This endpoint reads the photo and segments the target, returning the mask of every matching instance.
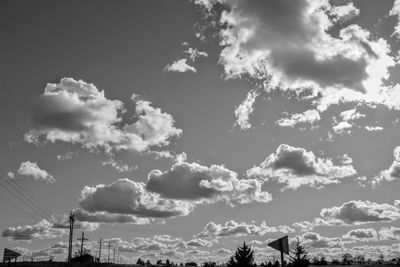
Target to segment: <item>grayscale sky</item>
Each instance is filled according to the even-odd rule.
[[[209,259],[224,262],[240,243],[247,240],[255,250],[257,262],[269,260],[279,255],[265,244],[286,234],[292,243],[298,237],[312,255],[324,255],[330,259],[339,258],[345,252],[376,259],[382,252],[387,259],[400,256],[400,127],[400,53],[400,1],[386,0],[331,1],[293,0],[244,1],[240,0],[42,1],[17,1],[0,1],[0,123],[0,200],[0,246],[20,251],[26,258],[66,260],[68,242],[67,215],[74,210],[76,220],[74,240],[84,231],[88,240],[85,247],[96,254],[99,239],[110,242],[124,261],[170,259],[176,262]]]

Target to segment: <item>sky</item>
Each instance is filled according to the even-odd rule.
[[[213,260],[224,263],[244,240],[252,245],[257,262],[278,258],[280,253],[266,246],[270,241],[288,234],[291,245],[298,238],[312,256],[338,258],[346,252],[375,260],[382,254],[387,260],[400,256],[400,143],[398,139],[400,132],[400,0],[374,0],[295,0],[243,1],[239,0],[53,1],[17,1],[0,1],[0,72],[0,123],[0,200],[0,247],[19,251],[25,258],[66,260],[68,244],[68,216],[71,211],[75,213],[74,252],[78,252],[81,233],[88,237],[84,247],[97,256],[100,237],[103,241],[102,260],[106,259],[108,242],[121,261],[170,259],[175,262]]]

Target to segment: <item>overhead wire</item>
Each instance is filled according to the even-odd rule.
[[[19,185],[8,178],[4,177],[5,172],[0,168],[0,186],[7,191],[7,192],[24,206],[33,211],[36,214],[32,217],[35,217],[35,220],[40,220],[42,217],[51,221],[54,220],[49,213],[45,211],[45,209],[41,207],[38,203],[38,201],[34,199],[32,195],[30,194],[24,189]],[[13,206],[16,206],[15,202]],[[6,202],[10,203],[9,201]],[[21,208],[18,209],[21,210]]]
[[[23,197],[29,201],[39,210],[40,210],[42,215],[46,215],[43,217],[47,217],[52,220],[51,212],[45,207],[36,200],[27,190],[23,188],[24,187],[11,179],[5,179],[3,176],[3,180],[4,178],[7,183],[7,181],[12,184],[13,184],[16,189]],[[7,177],[8,177],[8,175],[4,170],[0,168],[0,173],[2,173]]]

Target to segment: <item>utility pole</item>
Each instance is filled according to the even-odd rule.
[[[116,248],[114,246],[113,253],[113,263],[115,263],[115,252]]]
[[[81,238],[77,238],[77,240],[81,241],[81,249],[80,254],[82,257],[83,253],[83,247],[84,241],[87,241],[88,239],[84,237],[84,232],[82,232],[82,236]]]
[[[109,240],[108,245],[108,259],[107,261],[109,264],[110,260],[110,249],[111,243]]]
[[[100,238],[99,244],[100,242],[99,249],[99,262],[101,262],[101,257],[102,243],[102,239]]]
[[[69,218],[69,242],[68,253],[68,257],[67,261],[70,262],[71,262],[72,252],[73,233],[74,221],[74,214],[71,210]]]

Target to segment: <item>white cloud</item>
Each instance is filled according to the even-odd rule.
[[[165,65],[167,66],[163,69],[166,71],[171,72],[178,72],[182,73],[189,72],[196,73],[197,71],[194,67],[187,64],[187,59],[183,58],[175,61],[171,64]]]
[[[378,222],[390,222],[395,220],[400,219],[400,210],[395,206],[388,204],[381,204],[370,201],[353,200],[345,203],[340,206],[336,206],[331,208],[323,208],[320,214],[322,219],[326,221],[328,224],[335,225],[358,225],[367,223]]]
[[[283,225],[275,227],[267,226],[265,221],[258,226],[254,224],[248,224],[244,222],[238,223],[233,220],[229,220],[224,225],[220,224],[217,224],[213,222],[209,222],[199,234],[196,235],[199,237],[220,237],[243,236],[249,236],[253,235],[258,236],[262,236],[268,233],[275,233],[277,232],[286,233],[295,231],[291,228]]]
[[[208,54],[206,52],[202,51],[200,51],[196,48],[189,48],[183,52],[186,54],[193,63],[197,58],[202,57],[208,57]]]
[[[308,232],[299,237],[300,240],[302,244],[303,245],[313,248],[320,248],[318,249],[325,248],[341,248],[343,247],[343,243],[341,239],[342,238],[336,237],[331,238],[329,237],[324,237],[317,233],[312,232]]]
[[[88,212],[79,208],[74,210],[74,214],[76,219],[83,222],[107,223],[118,223],[141,224],[148,224],[152,222],[154,220],[147,218],[139,218],[133,215],[103,212]]]
[[[134,170],[134,168],[122,162],[118,161],[113,158],[111,158],[103,162],[102,163],[103,166],[107,166],[107,165],[112,167],[117,170],[117,171],[121,173],[126,172],[130,172]]]
[[[391,166],[387,169],[382,171],[377,175],[373,178],[372,183],[373,187],[378,185],[384,181],[390,182],[396,179],[400,179],[400,146],[397,146],[394,150],[393,154],[394,158],[394,160]]]
[[[67,230],[57,228],[53,228],[53,223],[47,221],[47,220],[43,219],[43,220],[33,225],[18,226],[14,227],[10,227],[6,229],[2,232],[2,237],[6,237],[13,240],[19,240],[30,241],[34,239],[53,239],[61,236],[67,234]]]
[[[352,19],[356,17],[360,14],[360,10],[354,6],[353,2],[350,2],[345,5],[335,6],[330,10],[330,16],[334,16],[333,21],[335,22],[342,23]]]
[[[271,87],[300,91],[311,88],[318,93],[320,98],[315,102],[318,111],[322,112],[330,105],[348,101],[380,103],[391,108],[400,108],[399,94],[397,86],[387,86],[382,83],[389,77],[389,68],[395,66],[396,60],[391,54],[391,47],[385,39],[375,37],[367,30],[356,24],[346,25],[341,23],[357,16],[360,12],[351,2],[344,5],[336,6],[327,1],[302,0],[298,1],[282,0],[260,1],[246,1],[234,0],[228,1],[204,0],[194,2],[209,11],[205,17],[205,21],[214,16],[214,23],[208,23],[219,32],[221,50],[219,62],[224,67],[225,77],[230,78],[240,78],[249,76],[257,80],[263,79]],[[226,7],[220,12],[212,7],[217,3],[221,3]],[[334,26],[339,30],[338,35],[331,35],[330,29]],[[391,13],[398,14],[397,9]]]
[[[351,130],[353,126],[352,124],[351,124],[347,121],[342,121],[332,127],[333,132],[336,134],[341,134],[339,135],[347,134],[351,134]]]
[[[380,240],[400,240],[400,228],[391,226],[392,227],[384,227],[379,230],[379,234]]]
[[[362,114],[356,110],[356,108],[348,110],[347,110],[340,113],[341,118],[345,121],[351,121],[356,120],[362,118],[366,116],[365,114]]]
[[[367,126],[364,128],[368,131],[374,131],[374,132],[378,131],[382,131],[383,129],[383,127],[379,126],[374,126],[376,127],[371,126]]]
[[[349,231],[341,237],[347,239],[351,239],[364,242],[374,241],[378,241],[378,234],[376,230],[371,228],[363,228],[359,229],[353,229]]]
[[[81,80],[77,81],[71,78],[62,78],[59,84],[48,83],[43,94],[38,98],[34,106],[32,118],[33,128],[25,136],[26,141],[32,143],[61,141],[74,144],[78,144],[85,148],[92,150],[101,148],[108,152],[122,150],[146,151],[151,147],[168,146],[170,138],[178,136],[182,133],[181,129],[175,128],[173,119],[171,115],[163,112],[158,108],[153,107],[151,103],[134,95],[131,99],[135,105],[135,123],[124,123],[121,116],[125,111],[122,101],[106,99],[104,91],[99,91],[93,84],[89,84]]]
[[[70,151],[66,152],[65,154],[61,155],[62,154],[58,155],[57,156],[57,160],[69,160],[78,155],[78,152]]]
[[[307,151],[303,148],[293,147],[282,143],[277,149],[275,153],[270,154],[262,163],[248,170],[246,175],[249,177],[260,177],[266,180],[266,181],[273,180],[286,185],[285,189],[296,189],[302,186],[309,186],[319,188],[325,185],[335,183],[340,183],[340,179],[352,176],[356,174],[356,171],[353,166],[349,164],[339,165],[334,165],[330,159],[325,159],[317,158],[312,151]]]
[[[262,189],[262,182],[255,179],[239,179],[237,173],[219,165],[203,166],[197,163],[180,162],[178,161],[172,166],[171,170],[164,172],[157,170],[151,171],[148,176],[148,181],[146,185],[147,190],[157,193],[166,198],[192,201],[194,203],[214,203],[220,201],[224,201],[232,205],[236,203],[249,203],[254,201],[263,203],[267,203],[272,199],[270,194]]]
[[[46,171],[46,170],[39,168],[39,167],[36,162],[26,161],[27,162],[22,162],[17,172],[19,175],[27,177],[33,177],[35,180],[44,181],[48,183],[53,183],[56,181],[53,176]]]
[[[167,218],[187,215],[192,211],[193,207],[190,203],[182,201],[162,199],[158,194],[151,193],[146,190],[144,183],[136,182],[126,179],[120,179],[109,185],[100,184],[95,187],[86,186],[82,189],[79,201],[80,206],[86,211],[93,213],[100,212],[105,212],[115,214],[133,215],[137,217],[148,218]]]
[[[260,94],[258,90],[250,90],[247,94],[246,98],[243,101],[235,110],[234,112],[236,119],[236,120],[235,124],[239,126],[242,130],[246,130],[251,128],[251,124],[249,122],[249,116],[253,113],[254,109],[254,104],[256,100],[256,99],[259,95]]]
[[[308,110],[302,113],[300,113],[292,114],[290,118],[282,118],[275,122],[280,126],[285,127],[293,127],[298,124],[300,123],[305,124],[305,123],[313,125],[313,124],[321,119],[321,118],[318,111],[313,109],[314,110]]]
[[[389,13],[389,15],[393,16],[397,16],[398,21],[399,19],[400,19],[400,2],[399,0],[395,0],[392,8]],[[399,20],[393,32],[392,36],[396,36],[394,37],[399,38],[400,36],[400,21]]]

